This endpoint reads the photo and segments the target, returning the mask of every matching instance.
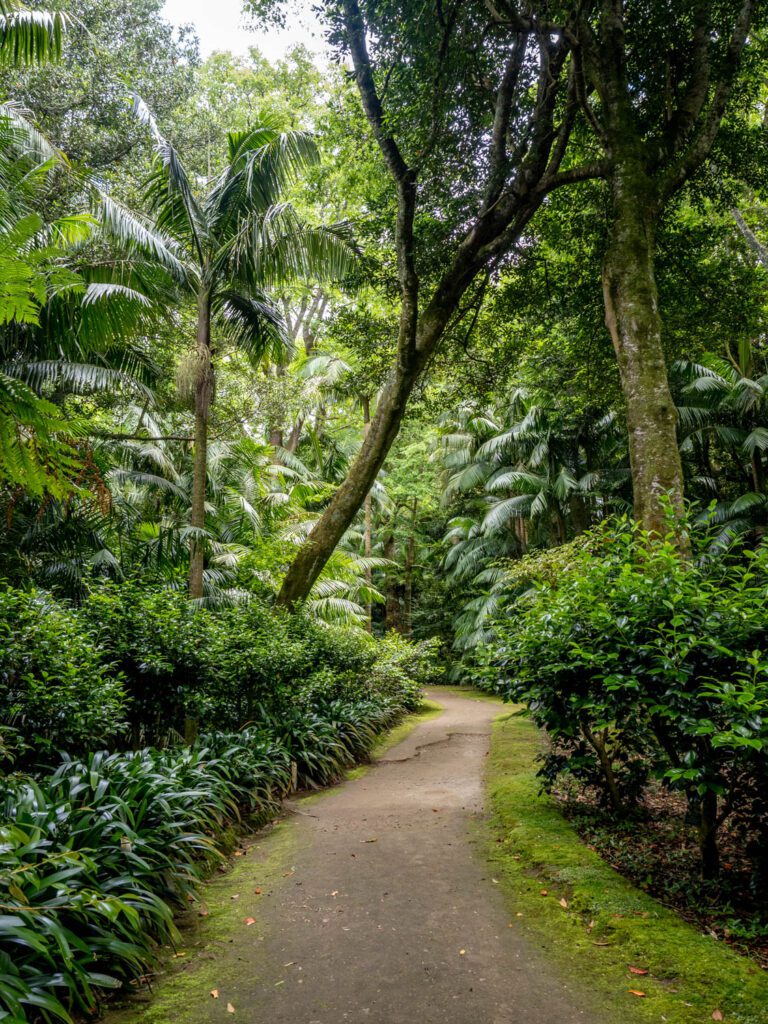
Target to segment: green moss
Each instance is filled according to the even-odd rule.
[[[208,1019],[211,989],[219,989],[222,1006],[228,1001],[228,989],[234,989],[241,979],[243,964],[238,938],[247,934],[247,942],[261,942],[264,938],[260,923],[260,906],[263,900],[273,898],[285,879],[298,846],[298,837],[292,821],[285,821],[245,844],[243,856],[234,858],[230,868],[206,885],[200,907],[181,922],[182,941],[177,951],[166,959],[149,1001],[142,1005],[127,1003],[111,1012],[108,1017],[110,1024],[166,1024],[172,1020],[204,1021]],[[255,925],[245,925],[246,918],[255,918]]]
[[[732,1024],[765,1024],[768,1019],[768,978],[755,964],[701,933],[622,878],[582,842],[551,799],[540,795],[534,760],[542,745],[539,733],[530,721],[507,713],[495,722],[488,768],[488,786],[491,817],[491,857],[510,904],[512,926],[527,930],[564,971],[589,987],[618,1021],[703,1024],[717,1008]],[[631,974],[629,965],[648,971],[647,975]],[[646,993],[643,998],[630,994],[630,988]]]

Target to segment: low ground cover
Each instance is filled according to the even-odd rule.
[[[105,991],[121,987],[145,974],[162,944],[177,941],[174,915],[195,900],[199,886],[232,847],[236,834],[272,818],[291,789],[324,787],[369,756],[378,738],[420,704],[419,682],[428,675],[429,650],[391,636],[378,643],[361,631],[341,630],[254,604],[234,614],[205,612],[172,595],[105,588],[76,610],[29,591],[0,594],[0,704],[6,725],[0,818],[0,1017],[14,1021],[69,1021],[73,1014],[95,1014]],[[184,745],[180,732],[191,718],[198,736]]]
[[[740,835],[724,824],[720,839],[722,870],[717,882],[702,880],[699,870],[698,830],[690,820],[686,801],[679,795],[656,785],[644,795],[638,814],[631,820],[619,821],[571,790],[563,789],[555,791],[563,810],[584,841],[618,871],[664,904],[677,910],[683,917],[738,951],[751,956],[764,970],[768,970],[768,919],[764,905],[754,891],[750,861],[745,857]]]
[[[515,715],[505,715],[496,723],[489,762],[490,853],[495,872],[509,898],[511,927],[524,929],[560,963],[564,972],[588,986],[618,1020],[696,1024],[715,1019],[740,1024],[763,1024],[768,1003],[768,976],[757,964],[733,951],[723,942],[698,930],[620,875],[580,837],[552,797],[542,793],[535,760],[542,751],[542,736],[529,721]]]

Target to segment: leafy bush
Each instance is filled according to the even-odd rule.
[[[153,957],[154,942],[174,939],[172,908],[184,905],[219,856],[216,843],[243,814],[261,819],[274,813],[291,784],[294,762],[299,785],[323,785],[336,779],[347,766],[367,757],[376,736],[400,717],[403,707],[393,701],[331,702],[321,710],[297,707],[288,715],[239,732],[205,734],[193,748],[94,754],[82,761],[66,759],[52,774],[35,782],[20,775],[6,779],[0,835],[0,1010],[19,1022],[36,1019],[68,1021],[73,1010],[93,1014],[101,990],[117,987],[143,974]]]
[[[79,612],[82,629],[93,635],[104,657],[118,666],[130,697],[129,714],[135,742],[159,742],[183,731],[185,717],[198,718],[204,728],[233,729],[260,722],[272,713],[289,710],[297,700],[323,694],[329,699],[361,699],[377,694],[399,698],[405,693],[418,704],[418,681],[428,670],[430,647],[389,638],[379,643],[361,629],[325,624],[299,611],[292,613],[274,609],[255,599],[240,607],[214,611],[195,607],[181,593],[148,590],[135,583],[107,584],[93,588]]]
[[[76,613],[65,605],[48,600],[39,594],[8,589],[0,591],[0,713],[5,725],[17,730],[16,737],[6,732],[0,753],[6,758],[28,746],[45,756],[58,748],[80,751],[87,749],[96,734],[104,743],[120,734],[126,723],[127,703],[123,679],[114,669],[110,656],[83,627]]]
[[[6,776],[0,811],[0,1012],[13,1020],[68,1020],[71,1013],[92,1013],[100,992],[144,973],[157,943],[174,938],[173,909],[184,904],[220,856],[218,849],[234,823],[272,816],[291,785],[320,786],[336,780],[347,767],[367,758],[377,735],[418,703],[419,680],[432,672],[433,648],[391,636],[380,644],[362,630],[328,626],[299,613],[276,612],[257,600],[240,609],[201,610],[180,594],[130,583],[95,585],[76,610],[38,593],[0,592],[0,709],[7,724],[0,730],[0,754],[7,765],[56,764],[37,780],[21,774]],[[192,714],[205,730],[193,746],[84,754],[95,735],[124,749],[150,737],[167,745]]]
[[[764,717],[768,696],[768,606],[768,546],[739,558],[709,557],[703,548],[690,558],[680,554],[672,535],[663,540],[652,540],[627,519],[592,536],[596,545],[572,554],[568,570],[534,586],[512,603],[499,630],[499,658],[505,674],[496,687],[505,697],[526,702],[533,718],[548,731],[554,743],[540,774],[548,786],[563,772],[600,787],[606,802],[619,814],[631,807],[651,774],[663,776],[668,784],[684,789],[699,819],[701,849],[705,874],[718,872],[716,830],[735,808],[761,804],[768,779],[768,725]],[[752,827],[764,828],[759,819],[752,818]]]
[[[210,648],[213,616],[197,608],[180,591],[150,589],[135,582],[128,581],[117,584],[108,582],[92,587],[78,612],[82,630],[94,637],[105,658],[118,667],[131,698],[129,713],[134,743],[163,740],[170,729],[182,732],[186,715],[199,698],[208,663],[207,654]]]

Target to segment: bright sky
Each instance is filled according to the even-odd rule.
[[[293,45],[301,42],[311,51],[320,52],[324,49],[322,35],[311,12],[301,14],[289,13],[287,28],[281,32],[272,31],[265,33],[247,30],[247,20],[242,13],[241,0],[166,0],[164,16],[175,25],[193,24],[200,39],[202,56],[207,56],[214,50],[229,50],[238,54],[246,54],[250,46],[257,46],[269,60],[279,58]]]

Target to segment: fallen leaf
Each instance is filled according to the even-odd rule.
[[[716,1008],[711,1015],[711,1019],[717,1021],[723,1021],[724,1017],[722,1011]]]
[[[233,1005],[231,1003],[227,1003],[226,1010],[228,1013],[233,1014],[235,1013],[235,1009]]]
[[[495,878],[492,878],[493,885],[494,884],[499,884],[499,880]]]
[[[252,917],[248,917],[244,919],[244,923],[246,926],[250,926],[256,923],[254,918]]]
[[[178,951],[180,952],[176,952],[173,956],[174,959],[186,956],[186,951]]]
[[[219,999],[219,990],[214,988],[210,992],[211,997],[215,999]]]
[[[645,997],[646,993],[642,991],[633,989],[628,989],[629,993],[637,997]]]
[[[360,842],[367,843],[374,843],[378,841],[378,839],[376,838],[370,838],[362,841]]]
[[[559,901],[559,905],[564,908],[568,908],[568,903],[566,899],[562,898]]]
[[[629,970],[632,974],[639,975],[647,975],[649,970],[639,968],[634,966],[629,966]]]
[[[458,954],[462,956],[466,954],[466,950],[465,949],[461,949]]]
[[[262,894],[262,890],[261,888],[258,888],[254,889],[254,894],[258,895]]]
[[[296,964],[297,962],[295,961],[290,962],[286,963],[282,966],[287,967],[292,966]]]
[[[232,901],[233,900],[239,899],[239,895],[241,894],[237,893],[239,894],[234,894],[230,897]]]
[[[198,911],[198,916],[204,917],[209,915],[209,911],[206,909],[202,909]]]
[[[544,889],[543,888],[540,892],[540,895],[543,896],[547,896],[548,894],[548,890]]]
[[[331,896],[334,897],[338,895],[338,890],[335,890],[330,893]]]
[[[235,857],[239,857],[243,856],[245,851],[241,850],[237,850],[233,853]]]
[[[522,917],[524,916],[523,912],[517,912],[516,915],[518,917]]]
[[[595,921],[591,920],[588,925],[587,929],[588,934],[595,926]]]
[[[593,941],[593,945],[598,946],[609,946],[610,944],[609,942],[605,941]]]

